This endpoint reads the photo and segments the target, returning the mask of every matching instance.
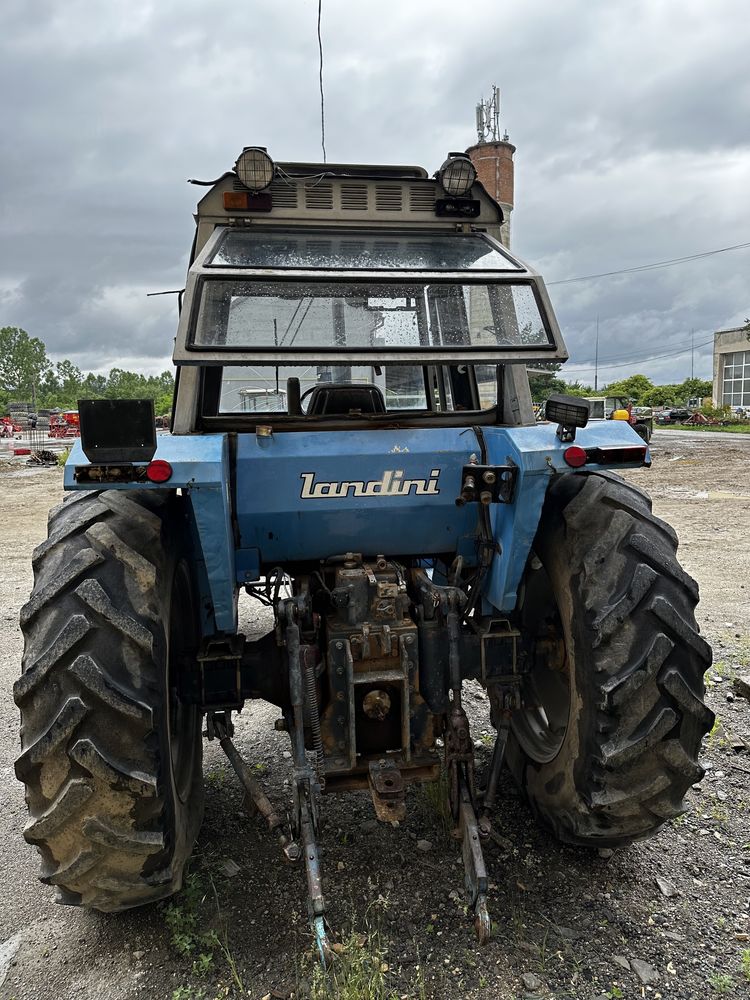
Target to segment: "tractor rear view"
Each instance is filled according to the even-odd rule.
[[[80,401],[81,437],[65,466],[67,500],[49,514],[49,536],[34,553],[35,585],[21,618],[25,641],[23,672],[13,691],[22,715],[22,752],[16,766],[30,809],[25,838],[40,848],[43,881],[57,887],[61,901],[116,912],[177,892],[202,819],[202,729],[223,748],[286,858],[306,869],[310,923],[323,961],[329,955],[317,822],[327,794],[369,788],[376,817],[390,823],[405,817],[408,785],[446,777],[451,814],[463,847],[467,901],[480,942],[489,938],[488,880],[481,847],[504,803],[498,793],[501,767],[508,766],[540,822],[567,844],[620,846],[651,834],[681,811],[684,792],[702,775],[697,753],[713,717],[702,701],[710,650],[696,627],[697,586],[676,561],[676,533],[652,514],[650,500],[616,473],[651,463],[647,445],[625,420],[588,423],[587,402],[558,396],[547,402],[547,423],[535,423],[525,365],[568,357],[542,279],[500,243],[502,211],[477,181],[470,160],[452,153],[434,177],[418,167],[274,163],[263,149],[250,146],[202,198],[174,353],[177,381],[171,434],[156,436],[150,402]],[[291,741],[293,803],[273,805],[232,741],[234,713],[257,697],[272,702]],[[479,779],[461,685],[471,678],[486,688],[497,738],[489,770]],[[238,593],[243,589],[273,609],[274,628],[252,640],[238,632]]]

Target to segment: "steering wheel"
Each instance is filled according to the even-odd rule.
[[[303,401],[308,398],[317,387],[319,383],[316,384],[307,389],[300,397],[300,408]],[[305,413],[305,410],[302,410],[303,414]]]

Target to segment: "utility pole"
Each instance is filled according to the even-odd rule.
[[[597,313],[596,320],[596,331],[595,354],[595,381],[594,390],[597,391],[598,387],[598,361],[599,339],[599,317]]]

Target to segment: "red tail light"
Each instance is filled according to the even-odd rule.
[[[587,454],[585,449],[577,445],[572,445],[564,451],[563,456],[566,463],[573,468],[578,468],[584,465],[587,460]]]
[[[162,483],[168,481],[171,477],[173,473],[172,465],[164,460],[155,459],[149,463],[146,469],[146,475],[149,480],[154,483]]]

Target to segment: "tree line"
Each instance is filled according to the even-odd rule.
[[[707,403],[712,397],[712,381],[688,377],[680,383],[666,384],[655,384],[645,375],[637,374],[610,383],[596,390],[579,382],[568,382],[559,377],[560,365],[551,363],[544,366],[546,371],[540,370],[542,366],[536,367],[530,374],[531,391],[534,402],[542,403],[552,394],[563,394],[587,397],[619,396],[626,397],[638,406],[661,407],[685,407],[690,399],[701,398]]]
[[[78,398],[150,398],[154,400],[156,415],[163,415],[171,410],[174,379],[171,370],[149,376],[113,367],[107,375],[84,372],[67,359],[54,363],[49,359],[44,342],[18,327],[2,327],[0,331],[0,415],[7,412],[9,402],[29,402],[36,409],[76,409]]]
[[[7,412],[8,404],[13,401],[29,402],[37,409],[76,409],[78,398],[153,398],[157,416],[170,412],[175,379],[171,370],[149,376],[113,367],[107,375],[85,373],[68,359],[53,363],[48,357],[45,343],[18,327],[2,327],[0,331],[0,412]],[[582,396],[624,396],[643,406],[685,406],[688,400],[697,397],[709,400],[713,391],[711,381],[692,378],[673,384],[656,385],[646,376],[638,374],[610,383],[597,391],[579,381],[569,382],[560,377],[561,365],[556,363],[534,365],[529,375],[533,401],[540,403],[555,393]]]

